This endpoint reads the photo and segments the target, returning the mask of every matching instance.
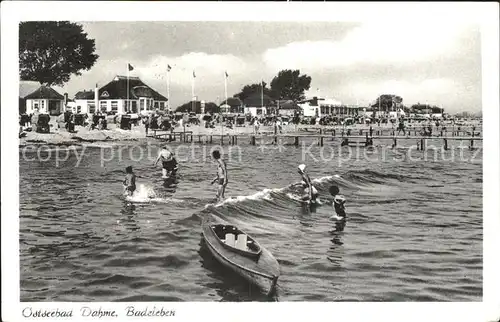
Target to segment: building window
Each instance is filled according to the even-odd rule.
[[[111,101],[111,110],[115,112],[119,111],[118,110],[118,101]]]
[[[137,101],[132,101],[132,113],[136,113],[138,112],[137,109]]]
[[[39,106],[38,102],[35,102],[34,105],[34,110],[38,109],[39,107]]]
[[[96,108],[95,103],[91,102],[93,103],[88,103],[88,107],[89,113],[93,114],[94,112],[95,114],[95,110]]]
[[[102,112],[106,112],[107,108],[107,101],[100,101],[100,111]]]
[[[81,113],[81,109],[82,110],[81,106],[77,106],[77,113]]]
[[[133,102],[135,101],[128,100],[124,101],[125,103],[124,112],[126,113],[130,113],[131,111],[131,106],[133,106]]]
[[[165,107],[165,103],[163,102],[159,102],[159,107],[162,111]]]
[[[158,101],[155,101],[154,104],[154,108],[157,109],[159,108],[160,104]]]
[[[45,102],[43,99],[41,102],[41,109],[44,110],[45,106],[44,102],[45,104]]]

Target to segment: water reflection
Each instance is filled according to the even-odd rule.
[[[163,179],[163,183],[162,185],[165,189],[166,191],[171,193],[175,193],[177,186],[179,182],[176,176],[172,176],[165,179]]]
[[[122,217],[120,221],[128,230],[132,231],[136,231],[140,229],[138,222],[134,219],[137,217],[136,206],[136,205],[125,200],[124,201],[124,206],[123,206],[121,211]]]
[[[343,252],[342,251],[344,243],[342,239],[344,233],[344,229],[346,224],[346,219],[335,221],[333,229],[328,232],[332,235],[331,244],[327,253],[327,259],[331,262],[336,266],[340,264],[342,260],[343,256]]]

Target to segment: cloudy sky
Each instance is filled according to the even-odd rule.
[[[448,111],[477,111],[481,109],[481,55],[480,32],[478,26],[439,21],[434,23],[425,19],[420,23],[394,23],[384,22],[355,23],[297,22],[290,23],[276,22],[80,22],[90,37],[95,39],[97,52],[100,58],[91,70],[78,77],[74,75],[64,89],[72,96],[79,90],[92,88],[96,82],[102,86],[116,75],[126,75],[127,62],[135,67],[130,76],[138,76],[155,89],[166,95],[166,70],[168,63],[171,67],[171,100],[174,107],[191,99],[192,70],[196,70],[195,94],[201,99],[212,102],[224,97],[224,70],[228,71],[228,94],[232,97],[244,84],[257,83],[262,79],[268,83],[282,69],[297,69],[312,77],[310,94],[336,98],[347,104],[367,104],[383,93],[393,93],[402,96],[405,104],[410,105],[419,101],[443,106]]]

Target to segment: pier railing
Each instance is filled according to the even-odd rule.
[[[269,141],[271,138],[270,144],[278,144],[278,139],[281,144],[283,140],[293,138],[293,144],[287,144],[290,145],[299,146],[301,140],[310,139],[316,140],[318,146],[324,146],[325,140],[334,141],[340,141],[341,146],[362,146],[369,147],[374,145],[374,140],[390,140],[392,147],[396,147],[399,141],[413,140],[416,144],[418,150],[424,150],[427,146],[427,140],[441,140],[443,144],[444,149],[448,151],[449,141],[469,141],[469,148],[474,149],[474,141],[482,141],[483,139],[479,134],[473,131],[470,136],[460,135],[449,135],[452,133],[439,133],[436,135],[418,135],[410,136],[411,132],[407,135],[401,136],[397,135],[397,131],[390,129],[367,132],[358,129],[358,131],[342,131],[339,133],[334,130],[327,134],[322,130],[314,134],[281,133],[255,134],[195,134],[191,131],[181,132],[177,132],[153,130],[151,137],[170,142],[207,144],[234,145],[238,144],[238,140],[246,142],[251,145],[262,144]],[[384,131],[389,133],[384,135]]]

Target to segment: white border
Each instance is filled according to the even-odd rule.
[[[482,27],[483,82],[484,154],[484,264],[483,285],[484,295],[482,303],[453,303],[425,304],[401,303],[397,304],[367,303],[225,303],[198,303],[194,309],[193,303],[167,303],[162,306],[176,309],[175,320],[188,321],[224,319],[228,321],[285,320],[303,321],[312,318],[316,321],[357,321],[361,320],[382,321],[492,321],[500,318],[500,293],[498,250],[496,246],[500,245],[499,168],[499,118],[498,45],[499,37],[498,20],[499,12],[497,3],[247,3],[199,3],[109,2],[5,2],[1,4],[2,49],[1,56],[2,87],[1,104],[2,189],[1,193],[2,227],[2,321],[20,321],[19,284],[19,245],[18,240],[19,224],[18,211],[19,207],[17,118],[18,80],[17,60],[18,22],[24,20],[118,21],[122,20],[163,21],[242,21],[350,21],[396,19],[408,20],[445,19],[443,23],[450,19],[480,23]],[[32,307],[72,307],[76,313],[83,304],[77,303],[34,303]],[[93,303],[94,308],[100,306],[121,310],[127,303]],[[154,303],[143,303],[150,306]]]

